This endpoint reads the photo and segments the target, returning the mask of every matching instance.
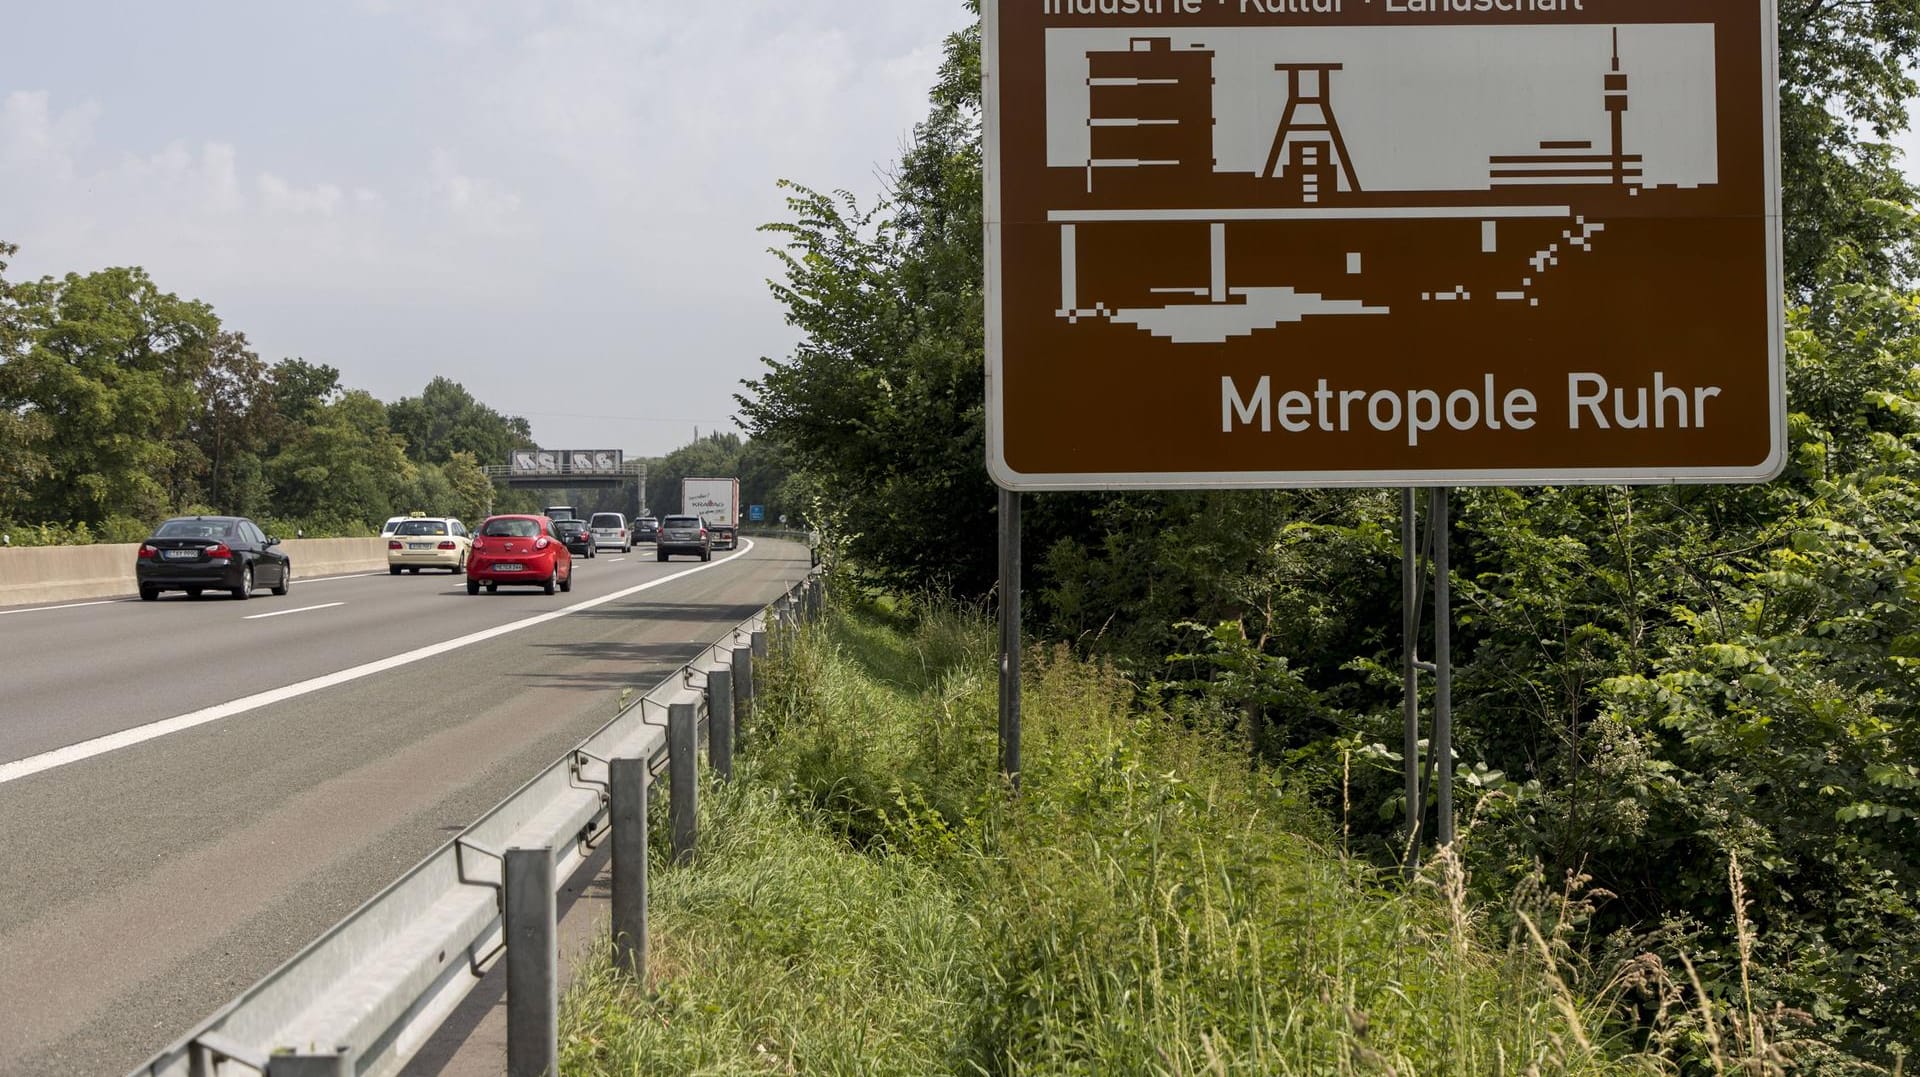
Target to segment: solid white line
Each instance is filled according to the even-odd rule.
[[[326,604],[260,614],[243,617],[246,620],[264,619],[343,606],[346,602],[335,602]]]
[[[310,584],[362,578],[381,575],[382,573],[375,571],[344,575],[310,578],[296,577],[295,581],[302,584]]]
[[[0,616],[28,613],[41,612],[79,608],[109,604],[125,601],[124,599],[110,599],[105,600],[50,606],[0,611]]]
[[[754,544],[749,542],[736,554],[581,603],[308,680],[7,763],[0,765],[0,785],[243,713],[405,666],[614,601],[726,563],[750,551]]]
[[[610,563],[614,563],[624,561],[628,559],[623,556],[623,557],[610,558]]]

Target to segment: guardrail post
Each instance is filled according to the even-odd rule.
[[[731,669],[735,706],[734,720],[736,744],[743,743],[746,725],[751,720],[754,698],[754,686],[752,673],[753,659],[751,649],[747,647],[734,647],[732,653]]]
[[[505,854],[505,915],[507,983],[507,1072],[510,1077],[540,1077],[558,1073],[556,899],[552,848],[509,848]]]
[[[267,1077],[353,1077],[355,1070],[355,1053],[351,1047],[341,1046],[332,1053],[322,1054],[277,1053],[269,1057],[266,1069]]]
[[[707,681],[709,720],[709,763],[721,781],[731,780],[734,741],[733,724],[733,698],[731,670],[712,669],[708,671]]]
[[[756,659],[768,657],[769,652],[769,642],[767,630],[762,629],[751,632],[751,647],[753,655]]]
[[[673,860],[677,865],[691,862],[697,838],[697,718],[695,705],[690,703],[669,704],[669,759],[670,793],[669,816]]]
[[[625,758],[610,761],[612,924],[615,967],[628,970],[638,982],[645,983],[648,955],[648,786],[651,778],[645,758]]]

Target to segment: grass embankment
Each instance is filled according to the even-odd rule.
[[[1576,1005],[1549,975],[1531,940],[1492,946],[1459,897],[1459,883],[1409,887],[1338,855],[1327,822],[1280,781],[1158,716],[1129,712],[1125,687],[1105,671],[1061,654],[1030,662],[1025,689],[1025,782],[1018,798],[1004,796],[994,772],[996,684],[990,625],[983,618],[938,609],[915,618],[872,609],[832,612],[824,623],[792,638],[772,662],[737,784],[704,794],[697,866],[654,869],[650,982],[640,986],[599,958],[566,999],[561,1046],[565,1073],[1030,1073],[1491,1074],[1627,1072],[1586,1043]]]

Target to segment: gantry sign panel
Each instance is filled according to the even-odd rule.
[[[1023,489],[1157,487],[1760,481],[1779,473],[1785,448],[1774,9],[1765,0],[987,0],[986,20],[989,467],[1002,486]]]

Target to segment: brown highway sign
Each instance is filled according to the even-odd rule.
[[[1775,16],[1771,0],[986,0],[988,464],[997,482],[1014,489],[1723,482],[1766,481],[1783,467],[1785,435]]]

